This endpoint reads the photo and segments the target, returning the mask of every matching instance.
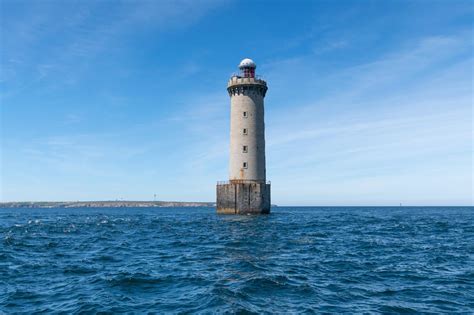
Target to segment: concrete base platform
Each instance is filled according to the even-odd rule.
[[[270,193],[271,189],[270,184],[255,182],[247,182],[243,183],[235,182],[236,183],[230,182],[231,183],[217,184],[216,191],[217,201],[216,203],[217,213],[222,214],[266,214],[270,213],[271,202]]]

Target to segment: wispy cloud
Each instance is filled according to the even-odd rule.
[[[335,84],[339,89],[307,105],[291,104],[291,109],[283,107],[273,114],[269,105],[268,141],[269,177],[273,176],[274,182],[283,182],[287,185],[309,186],[313,194],[324,196],[338,184],[344,185],[335,191],[348,193],[344,198],[354,203],[368,203],[375,193],[380,195],[379,187],[387,190],[387,183],[398,177],[409,181],[411,185],[399,185],[391,191],[391,195],[385,192],[383,198],[394,203],[401,199],[413,203],[426,203],[430,195],[442,204],[443,196],[434,197],[442,185],[447,193],[444,203],[448,204],[457,198],[465,203],[472,203],[472,167],[471,163],[472,113],[472,74],[468,67],[472,64],[472,57],[465,54],[472,48],[463,34],[459,36],[427,38],[420,41],[418,45],[390,54],[372,62],[332,73],[328,79],[330,84]],[[431,181],[430,171],[434,174],[441,172],[453,182],[437,185],[424,184]],[[308,191],[292,190],[290,203],[301,203],[308,198]],[[412,185],[417,185],[418,197],[411,193]],[[333,197],[323,197],[321,203],[327,202]],[[446,186],[458,185],[456,192]]]
[[[144,59],[140,44],[159,41],[176,31],[193,25],[222,3],[208,2],[118,2],[112,8],[108,2],[78,3],[68,8],[50,4],[33,3],[30,8],[21,11],[21,19],[10,18],[2,24],[2,35],[9,49],[2,51],[3,108],[8,108],[10,117],[30,115],[30,124],[24,123],[22,117],[16,117],[16,125],[9,127],[9,137],[2,138],[2,199],[90,199],[117,198],[142,199],[157,193],[161,199],[213,200],[215,181],[227,178],[229,134],[229,99],[225,89],[225,82],[208,84],[211,70],[221,76],[232,71],[214,69],[219,62],[202,61],[198,51],[219,50],[220,42],[212,46],[185,38],[198,47],[174,60],[171,77],[160,68],[178,52],[159,45],[148,46],[151,55]],[[280,37],[272,38],[280,47],[269,48],[266,53],[276,59],[256,60],[269,85],[266,103],[267,174],[273,185],[273,201],[279,204],[425,204],[472,203],[472,119],[472,30],[446,31],[442,34],[411,38],[358,58],[349,58],[360,39],[344,29],[335,30],[341,20],[355,12],[345,12],[336,23],[332,21],[333,15],[322,16],[309,32],[300,32],[283,45]],[[37,110],[21,112],[21,105],[31,108]],[[185,45],[181,43],[173,47],[180,50]],[[228,36],[227,30],[221,35],[220,40]],[[346,57],[333,59],[332,54]],[[89,92],[98,85],[93,96]],[[210,22],[204,29],[213,29]],[[133,59],[133,67],[126,63]]]
[[[147,1],[130,2],[124,1],[113,4],[106,2],[90,2],[76,3],[69,6],[58,6],[42,3],[37,3],[21,11],[23,16],[13,16],[2,22],[2,41],[8,49],[2,51],[1,65],[2,69],[1,81],[7,83],[9,88],[0,95],[3,99],[25,90],[34,88],[38,82],[54,82],[55,86],[69,82],[75,82],[91,65],[96,58],[104,58],[120,49],[133,38],[136,32],[154,33],[152,40],[159,41],[162,33],[186,27],[197,21],[213,8],[222,5],[222,2],[210,1],[163,1],[159,2]],[[191,64],[186,71],[196,71]]]

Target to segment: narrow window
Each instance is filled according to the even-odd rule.
[[[244,145],[243,148],[243,153],[247,153],[248,151],[248,146]]]
[[[244,111],[243,114],[243,116],[244,118],[248,117],[248,112]]]
[[[243,128],[243,134],[246,135],[248,134],[248,132],[247,128]]]
[[[247,167],[247,162],[243,162],[243,168],[247,169],[248,165]]]

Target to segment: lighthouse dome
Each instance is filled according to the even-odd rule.
[[[256,67],[256,65],[254,61],[248,58],[245,58],[240,62],[239,67],[240,69],[245,68],[251,68],[255,69]]]

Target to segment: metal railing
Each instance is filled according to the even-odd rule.
[[[244,76],[240,73],[232,73],[230,77],[233,78],[233,77],[240,78],[248,78]],[[255,74],[253,78],[256,80],[266,81],[265,80],[263,75],[262,75]]]
[[[239,184],[266,184],[270,185],[271,183],[271,181],[253,180],[229,180],[227,181],[218,181],[217,184],[218,185]]]

